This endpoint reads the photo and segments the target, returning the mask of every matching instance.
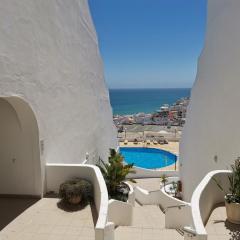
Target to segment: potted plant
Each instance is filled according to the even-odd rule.
[[[70,204],[75,205],[79,204],[82,200],[89,200],[92,196],[92,184],[86,180],[85,179],[75,178],[74,179],[67,181],[61,184],[59,190],[59,195],[62,200]]]
[[[133,169],[133,164],[124,164],[124,159],[122,155],[118,153],[113,149],[110,149],[110,155],[107,163],[106,164],[103,160],[99,159],[99,164],[96,165],[100,168],[100,169],[105,180],[108,191],[109,197],[110,198],[126,202],[128,199],[128,195],[129,189],[128,185],[123,182],[127,180],[126,178],[129,173],[136,173]],[[134,182],[136,181],[130,178],[129,181]]]
[[[240,158],[237,158],[232,166],[231,164],[232,172],[230,176],[228,176],[230,188],[229,186],[229,193],[225,192],[223,188],[219,182],[215,179],[214,180],[219,188],[225,193],[225,201],[227,217],[228,221],[232,223],[239,224],[240,224]]]

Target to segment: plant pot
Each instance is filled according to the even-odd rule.
[[[232,223],[236,224],[240,224],[240,203],[228,203],[226,200],[225,203],[227,216],[227,220]]]
[[[76,205],[80,203],[82,199],[82,196],[76,196],[69,198],[68,201],[70,204]]]

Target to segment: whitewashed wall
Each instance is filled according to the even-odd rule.
[[[1,0],[0,7],[0,97],[18,96],[26,101],[34,112],[38,123],[40,138],[44,152],[44,160],[49,163],[80,163],[85,159],[85,155],[88,151],[91,159],[100,156],[105,160],[109,148],[117,146],[115,130],[112,121],[112,113],[109,101],[109,96],[104,80],[102,63],[99,52],[97,38],[89,11],[87,0],[56,0],[46,1],[24,0]]]
[[[215,181],[217,180],[223,188],[225,192],[228,192],[229,186],[229,182],[228,177],[232,171],[215,170],[217,171],[212,171],[207,174],[199,184],[195,190],[192,196],[191,203],[191,207],[192,207],[191,211],[193,222],[192,226],[186,226],[191,228],[196,236],[196,239],[200,239],[203,240],[207,239],[208,234],[205,228],[205,225],[214,208],[220,203],[224,203],[224,193],[217,185]]]
[[[94,201],[96,209],[98,214],[97,219],[95,226],[95,240],[114,240],[114,223],[108,221],[108,194],[106,185],[102,175],[98,167],[92,165],[82,164],[46,164],[46,190],[49,191],[58,192],[60,184],[68,180],[73,178],[78,177],[85,179],[89,181],[93,184],[94,194]]]
[[[233,162],[236,157],[240,156],[240,130],[239,125],[240,113],[239,109],[240,97],[239,91],[240,87],[240,49],[239,45],[240,41],[240,13],[239,15],[240,4],[240,0],[208,0],[208,15],[205,45],[199,60],[198,69],[196,80],[191,93],[191,101],[188,109],[186,125],[184,126],[183,137],[180,146],[180,173],[183,184],[184,198],[189,201],[194,190],[198,184],[209,171],[217,169],[227,169]]]

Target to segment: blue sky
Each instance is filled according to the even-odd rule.
[[[90,7],[94,23],[98,34],[100,50],[104,63],[106,82],[110,88],[168,88],[191,87],[195,79],[197,63],[197,59],[200,53],[204,43],[205,26],[207,5],[206,0],[89,0]]]

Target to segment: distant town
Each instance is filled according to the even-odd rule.
[[[144,126],[146,125],[150,125],[167,126],[167,128],[171,128],[171,126],[181,127],[184,125],[186,117],[188,103],[189,105],[189,97],[180,99],[173,104],[171,105],[165,104],[153,113],[140,113],[129,115],[114,115],[113,118],[115,124],[119,131],[119,132],[123,131],[124,127],[123,125],[131,125],[136,124]]]

